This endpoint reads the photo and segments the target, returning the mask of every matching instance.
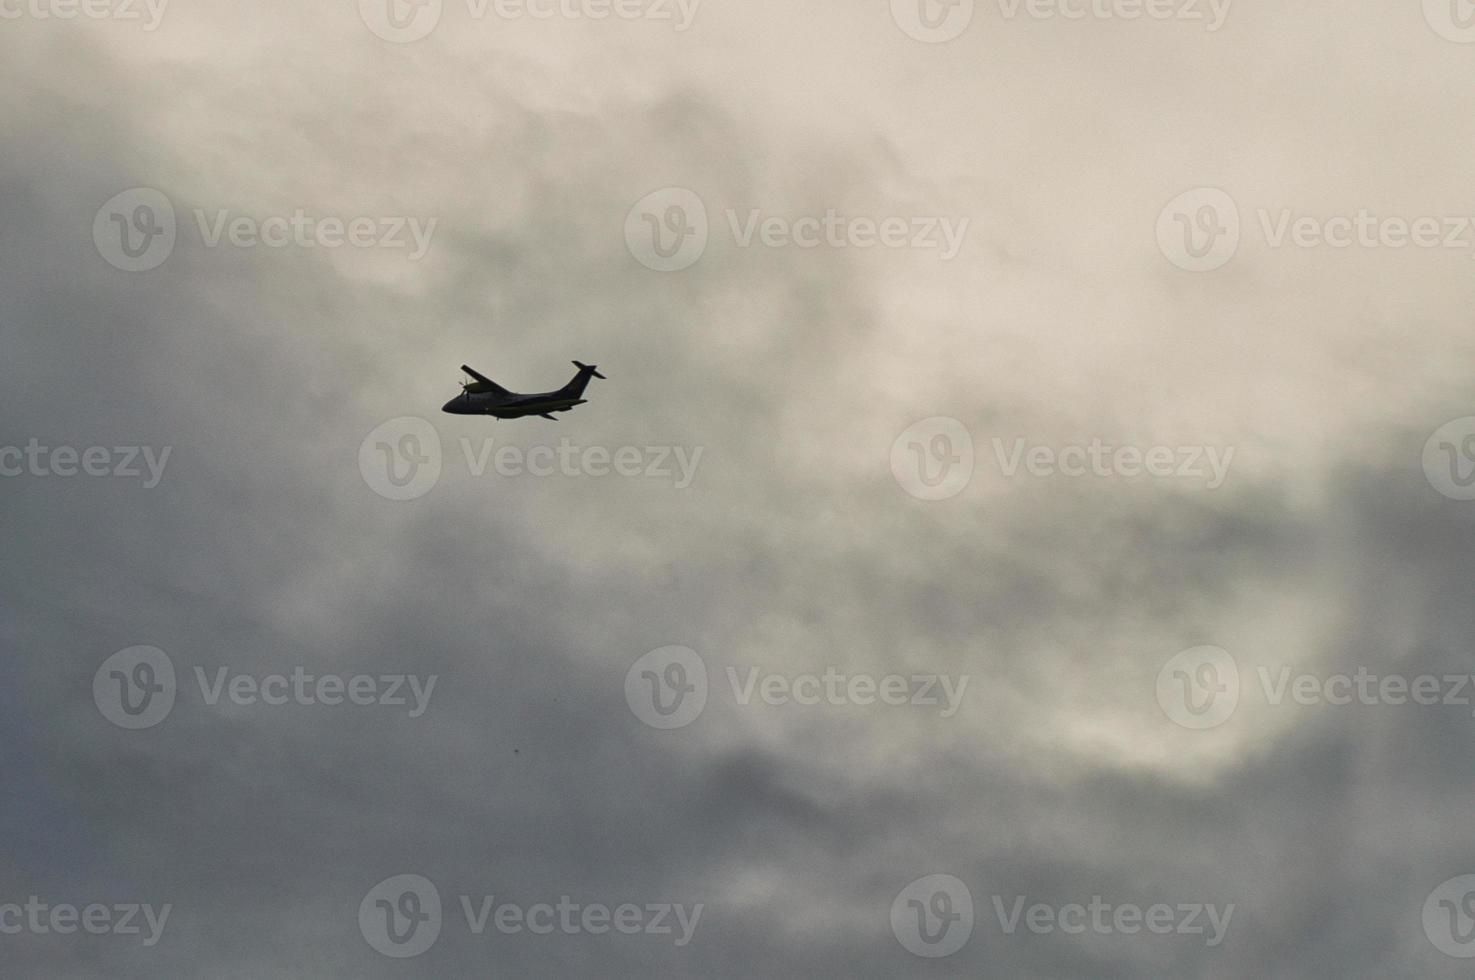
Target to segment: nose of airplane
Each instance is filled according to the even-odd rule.
[[[465,400],[464,396],[458,396],[448,401],[442,408],[442,412],[450,414],[464,414]]]

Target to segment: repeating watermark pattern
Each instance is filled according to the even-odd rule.
[[[144,272],[157,268],[172,254],[177,236],[176,217],[172,202],[164,193],[153,188],[139,187],[122,191],[105,202],[94,215],[93,232],[94,244],[102,258],[114,267],[127,272]]]
[[[1140,935],[1202,937],[1206,948],[1217,948],[1225,941],[1235,909],[1234,902],[1222,906],[1212,903],[1151,903],[1145,906],[1134,902],[1111,902],[1095,894],[1089,900],[1056,904],[1029,900],[1028,895],[990,895],[990,903],[1002,937],[1026,934],[1035,936]],[[939,958],[955,954],[967,944],[975,928],[975,906],[970,888],[956,876],[935,873],[910,882],[895,898],[890,909],[893,935],[904,948],[918,957]]]
[[[785,673],[768,671],[753,665],[728,665],[723,669],[735,704],[745,707],[760,705],[770,708],[801,707],[905,707],[930,709],[943,718],[952,718],[961,708],[971,677],[960,675],[845,672],[828,665],[822,673]],[[702,657],[689,647],[667,646],[642,655],[627,672],[624,685],[627,702],[635,716],[649,726],[660,729],[682,728],[696,720],[706,705],[709,692],[708,670]]]
[[[1349,672],[1316,673],[1298,670],[1288,665],[1256,664],[1253,674],[1261,697],[1269,707],[1419,706],[1475,708],[1475,675],[1468,672],[1412,675],[1397,672],[1381,673],[1362,665]],[[1171,658],[1159,673],[1157,687],[1159,704],[1171,720],[1188,729],[1214,728],[1229,720],[1242,701],[1241,671],[1233,656],[1221,647],[1206,646],[1189,649]]]
[[[1467,214],[1381,215],[1368,208],[1330,216],[1311,215],[1284,207],[1275,209],[1257,208],[1251,227],[1259,231],[1267,249],[1400,250],[1406,249],[1463,251],[1475,256],[1475,218]],[[1161,253],[1176,267],[1197,273],[1221,269],[1235,257],[1242,243],[1242,220],[1239,206],[1223,189],[1201,187],[1178,196],[1165,207],[1158,217],[1157,236]]]
[[[1235,0],[998,0],[1000,12],[1007,21],[1023,17],[1034,20],[1101,21],[1135,21],[1140,20],[1173,21],[1203,26],[1208,33],[1216,33],[1224,27]]]
[[[1057,905],[1040,902],[1027,903],[1029,897],[993,895],[990,900],[1001,931],[1006,936],[1018,935],[1021,925],[1031,935],[1121,935],[1194,936],[1203,937],[1206,948],[1217,948],[1224,942],[1235,910],[1232,902],[1221,907],[1213,903],[1152,903],[1145,907],[1133,902],[1112,903],[1095,894],[1087,902],[1073,902]]]
[[[397,43],[410,43],[427,37],[439,24],[443,11],[443,0],[359,0],[359,9],[361,18],[372,33],[384,40]]]
[[[579,902],[564,894],[554,901],[523,904],[499,900],[495,894],[460,894],[456,899],[468,934],[478,938],[493,930],[504,936],[530,935],[614,935],[658,937],[680,948],[692,942],[705,908],[704,903],[621,903]],[[410,958],[424,953],[437,941],[447,921],[439,891],[433,882],[421,875],[408,874],[391,877],[372,887],[359,905],[359,927],[366,942],[379,953],[394,958]]]
[[[400,417],[383,423],[370,432],[361,443],[358,458],[361,477],[378,496],[397,501],[418,499],[431,491],[440,479],[442,467],[442,448],[438,431],[428,420],[416,417]]]
[[[1237,205],[1227,192],[1217,188],[1200,188],[1184,192],[1168,203],[1159,214],[1156,231],[1157,241],[1162,254],[1177,267],[1192,272],[1207,272],[1221,268],[1234,258],[1239,248],[1241,233],[1240,215]]]
[[[908,249],[938,252],[943,262],[956,258],[964,245],[970,221],[967,217],[886,215],[881,217],[844,215],[832,208],[822,213],[796,216],[767,214],[760,208],[726,208],[724,222],[736,247],[743,249],[758,247],[774,249]],[[645,196],[627,212],[624,229],[628,250],[641,264],[655,271],[674,272],[689,268],[703,256],[710,239],[711,225],[706,205],[694,191],[679,187],[666,187]]]
[[[975,0],[891,0],[891,10],[893,18],[899,28],[910,37],[916,40],[931,44],[943,43],[956,39],[967,30],[975,15]]]
[[[426,952],[438,939],[442,926],[442,905],[439,891],[429,879],[416,874],[402,874],[385,879],[370,889],[361,902],[359,910],[359,928],[366,942],[380,954],[394,958],[413,958]]]
[[[603,478],[611,476],[671,481],[674,489],[685,490],[694,484],[705,447],[667,446],[579,446],[569,437],[562,437],[557,446],[542,444],[526,447],[510,444],[498,446],[490,436],[477,443],[463,436],[457,442],[468,475],[481,479],[491,473],[503,478]],[[434,488],[442,475],[443,455],[439,433],[429,421],[416,417],[402,417],[377,426],[360,444],[359,465],[364,481],[375,493],[387,499],[402,501],[420,498]]]
[[[879,217],[841,215],[836,209],[828,209],[821,215],[806,215],[795,218],[782,215],[765,215],[761,209],[752,208],[745,211],[729,208],[724,211],[727,225],[737,246],[744,249],[758,246],[779,249],[792,247],[807,250],[823,247],[835,249],[867,249],[875,247],[938,252],[942,261],[952,261],[961,251],[970,222],[968,217],[891,215]]]
[[[654,271],[667,272],[681,271],[694,265],[704,254],[710,234],[709,219],[704,202],[694,191],[680,187],[668,187],[651,192],[635,204],[627,214],[624,227],[625,241],[630,252],[641,264]]]
[[[694,721],[704,710],[708,695],[708,676],[705,662],[693,649],[684,646],[672,645],[653,650],[641,656],[627,671],[624,686],[627,703],[635,716],[650,727],[666,730],[684,727]]]
[[[1126,479],[1146,478],[1179,480],[1203,485],[1206,490],[1216,490],[1226,482],[1237,449],[1206,445],[1115,445],[1097,437],[1086,443],[1057,446],[1030,443],[1024,436],[1008,440],[996,437],[991,439],[992,456],[1002,477]],[[911,425],[893,441],[889,457],[892,474],[904,491],[919,499],[933,501],[955,497],[971,482],[976,466],[973,437],[958,419],[934,416]]]
[[[1170,719],[1185,728],[1203,730],[1217,727],[1229,719],[1238,705],[1240,694],[1240,676],[1237,663],[1227,650],[1217,646],[1204,645],[1185,650],[1170,658],[1161,669],[1157,678],[1157,696],[1159,704]]]
[[[119,651],[105,660],[95,673],[93,681],[94,702],[103,717],[118,727],[133,730],[151,728],[164,720],[172,710],[177,692],[177,683],[173,662],[162,649],[149,646],[136,646]]]
[[[145,489],[153,489],[161,483],[173,447],[123,446],[115,447],[93,446],[82,448],[67,446],[45,446],[34,436],[23,446],[0,446],[0,478],[70,478],[75,476],[139,479]]]
[[[172,902],[157,907],[150,903],[90,903],[83,905],[47,902],[32,894],[24,903],[12,902],[0,903],[0,935],[71,935],[81,933],[94,936],[136,937],[143,947],[155,947],[162,938],[173,908]]]
[[[1475,4],[1468,0],[1423,0],[1423,7],[1426,20],[1431,28],[1441,37],[1446,40],[1461,44],[1475,43]]]
[[[423,677],[411,674],[316,674],[299,665],[287,672],[258,675],[232,671],[229,667],[192,667],[202,704],[214,708],[224,702],[240,707],[328,706],[382,707],[408,711],[408,718],[419,718],[427,711],[439,675],[433,674]],[[174,664],[166,652],[154,647],[141,646],[125,649],[109,657],[96,671],[93,680],[93,699],[102,716],[119,727],[136,730],[154,727],[166,719],[175,705],[179,690]]]
[[[1425,443],[1422,455],[1422,466],[1428,482],[1437,492],[1451,499],[1464,501],[1475,500],[1475,416],[1467,416],[1449,421],[1434,431]]]
[[[1427,897],[1422,910],[1422,920],[1426,937],[1441,952],[1450,957],[1462,959],[1475,957],[1475,874],[1466,874],[1449,879],[1438,886]]]
[[[200,242],[205,248],[334,249],[342,248],[404,250],[409,261],[420,261],[428,252],[439,220],[435,217],[315,215],[299,207],[290,214],[259,217],[222,209],[194,208],[193,213]],[[93,234],[98,253],[112,266],[131,273],[153,270],[163,264],[174,250],[179,232],[175,209],[167,194],[152,188],[134,188],[122,192],[105,202],[94,217]]]
[[[890,914],[893,935],[903,947],[916,956],[927,958],[940,958],[953,955],[965,946],[971,937],[974,926],[974,905],[972,895],[966,884],[956,877],[945,874],[933,874],[916,879],[901,890],[893,901]]]
[[[945,417],[931,417],[912,424],[896,438],[891,446],[890,463],[894,478],[907,493],[919,499],[933,501],[948,499],[960,493],[970,483],[975,467],[974,446],[970,432],[959,420]]]
[[[1059,447],[1029,445],[1022,436],[1006,447],[1004,439],[992,439],[994,455],[1003,476],[1011,478],[1021,474],[1037,478],[1064,477],[1129,478],[1144,476],[1163,479],[1171,478],[1203,482],[1206,489],[1215,490],[1223,485],[1233,461],[1236,447],[1151,445],[1143,447],[1128,445],[1112,446],[1097,438],[1089,443]]]
[[[1217,33],[1225,24],[1235,0],[996,0],[999,16],[1006,21],[1025,19],[1040,21],[1171,21],[1202,26],[1208,33]],[[944,43],[958,38],[968,29],[975,16],[975,0],[891,0],[891,13],[898,27],[911,38],[928,43]]]
[[[140,24],[145,32],[154,32],[162,22],[169,0],[0,0],[0,20],[74,20],[80,18],[93,21],[108,20]]]
[[[525,21],[644,21],[670,25],[676,33],[685,33],[693,24],[703,0],[465,0],[466,15],[475,23],[491,19],[510,22]],[[384,40],[396,43],[410,43],[427,37],[439,26],[444,10],[443,0],[359,0],[360,17],[372,33]]]

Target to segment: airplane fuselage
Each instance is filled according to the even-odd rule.
[[[514,394],[510,396],[487,393],[478,394],[469,392],[451,399],[443,407],[443,412],[458,415],[484,415],[499,418],[513,418],[567,411],[573,407],[586,403],[587,399],[573,399],[560,396],[556,393],[525,395]]]
[[[574,361],[580,372],[564,387],[555,391],[530,394],[522,394],[506,390],[468,366],[463,366],[462,371],[474,378],[474,382],[464,384],[462,393],[445,404],[441,411],[455,415],[485,416],[507,419],[535,416],[553,418],[553,413],[564,412],[588,401],[581,397],[591,377],[603,378],[596,368]]]

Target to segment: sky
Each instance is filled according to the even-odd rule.
[[[1421,978],[1466,976],[1475,953],[1475,614],[1469,601],[1475,539],[1475,201],[1465,169],[1475,136],[1475,15],[1462,0],[1411,0],[1332,11],[1295,0],[817,0],[333,0],[0,0],[0,704],[0,973],[29,977],[596,977]],[[552,421],[443,414],[467,364],[516,392],[560,388],[576,361],[599,366],[582,405]]]

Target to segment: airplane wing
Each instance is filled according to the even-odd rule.
[[[508,390],[500,386],[467,365],[462,365],[461,370],[476,381],[480,385],[478,393],[489,392],[501,395],[511,394]]]

